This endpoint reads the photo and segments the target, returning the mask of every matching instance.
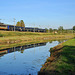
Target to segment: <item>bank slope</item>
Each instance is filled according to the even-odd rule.
[[[51,55],[47,60],[43,66],[38,74],[39,75],[75,75],[75,38],[70,40],[69,40],[63,43],[58,45],[58,46],[55,47],[50,49]]]

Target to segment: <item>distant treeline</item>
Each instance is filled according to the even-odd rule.
[[[61,26],[57,29],[56,29],[48,28],[50,29],[45,28],[46,30],[46,32],[51,33],[57,34],[57,33],[61,34],[62,33],[75,33],[75,27],[74,25],[72,29],[64,29],[63,26]]]
[[[47,33],[52,33],[56,34],[59,33],[57,34],[66,33],[75,33],[75,27],[74,25],[72,29],[64,29],[63,26],[61,26],[57,29],[56,29],[48,28],[50,29],[45,28]],[[16,26],[25,27],[25,24],[23,20],[21,20],[17,22]]]

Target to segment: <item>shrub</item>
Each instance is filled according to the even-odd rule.
[[[0,37],[4,37],[3,36],[0,32]]]

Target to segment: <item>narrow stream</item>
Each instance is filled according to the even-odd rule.
[[[60,41],[51,41],[53,42],[48,42],[40,43],[32,44],[21,46],[15,47],[8,49],[0,50],[0,75],[38,75],[38,70],[39,72],[42,66],[45,62],[48,57],[50,56],[50,51],[49,53],[50,48],[55,46],[62,42],[63,41],[58,42]]]

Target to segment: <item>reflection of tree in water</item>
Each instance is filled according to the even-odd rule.
[[[25,50],[21,50],[21,53],[25,52],[23,51]]]
[[[14,52],[14,60],[15,58],[15,52],[17,51],[21,53],[24,53],[25,48],[26,49],[33,48],[34,46],[34,53],[35,51],[35,47],[43,46],[46,45],[46,42],[42,43],[38,43],[26,45],[14,47],[5,49],[0,50],[0,57],[4,55],[5,54]],[[4,52],[1,52],[2,51]]]
[[[20,48],[20,52],[23,53],[25,51],[23,50],[22,49],[22,45]]]

